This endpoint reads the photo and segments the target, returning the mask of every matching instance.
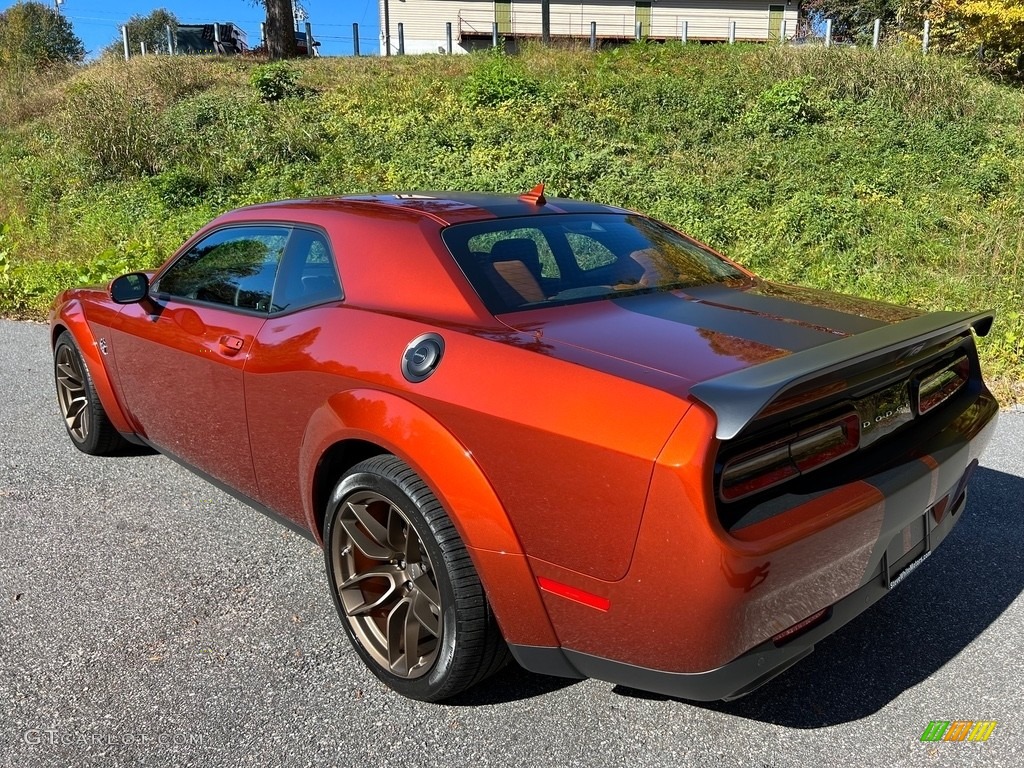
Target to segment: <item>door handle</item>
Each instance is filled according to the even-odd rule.
[[[223,350],[229,354],[235,354],[241,350],[244,345],[244,341],[242,338],[232,335],[225,335],[220,338],[220,344]]]

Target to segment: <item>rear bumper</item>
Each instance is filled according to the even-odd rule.
[[[998,410],[995,400],[984,391],[967,407],[933,422],[933,432],[906,455],[877,457],[871,466],[857,465],[855,482],[834,474],[835,489],[733,534],[700,525],[698,518],[663,513],[647,514],[629,575],[619,583],[587,585],[606,600],[602,611],[545,592],[543,598],[562,647],[513,647],[513,654],[527,670],[569,677],[592,677],[632,687],[693,700],[732,699],[749,693],[810,653],[817,642],[840,628],[902,582],[947,536],[964,511],[966,485],[996,425]],[[671,510],[687,486],[675,478],[693,468],[682,453],[667,471],[656,475],[651,494],[657,510]],[[797,633],[787,632],[811,617],[817,618]]]
[[[964,489],[958,485],[949,492],[957,496],[938,523],[929,511],[927,518],[931,526],[927,538],[928,548],[889,564],[884,555],[867,583],[828,608],[826,618],[780,643],[767,640],[728,663],[715,669],[694,673],[665,671],[638,666],[568,649],[511,645],[511,651],[520,664],[531,671],[563,677],[582,678],[590,677],[636,689],[697,701],[730,700],[739,698],[757,689],[811,653],[818,642],[838,630],[887,594],[907,577],[949,533],[962,515],[966,500]],[[969,470],[962,479],[964,485],[969,474]]]

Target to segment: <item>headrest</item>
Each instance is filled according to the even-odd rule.
[[[497,242],[492,246],[490,257],[492,262],[511,261],[521,261],[535,274],[540,275],[541,264],[537,244],[532,238],[511,238]]]

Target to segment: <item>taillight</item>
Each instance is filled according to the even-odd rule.
[[[917,384],[916,403],[918,415],[922,415],[932,410],[948,400],[960,390],[967,383],[970,373],[970,362],[966,356],[961,356],[953,362],[922,378]]]
[[[782,445],[739,457],[727,463],[722,473],[721,488],[721,496],[726,501],[732,501],[781,483],[800,474],[790,457],[790,447],[787,442]]]
[[[805,429],[784,439],[734,458],[726,463],[721,473],[720,496],[724,501],[731,502],[767,489],[832,462],[855,451],[860,442],[860,420],[856,414],[848,414],[831,421]]]
[[[860,428],[860,420],[855,414],[849,414],[826,426],[815,429],[808,436],[806,431],[801,433],[791,445],[791,455],[796,466],[802,473],[827,464],[855,450],[859,444]]]

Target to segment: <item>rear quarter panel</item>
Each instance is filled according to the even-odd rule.
[[[246,396],[254,454],[263,502],[313,527],[309,478],[322,451],[339,440],[358,439],[378,443],[420,469],[429,482],[445,476],[450,483],[435,489],[455,502],[448,508],[457,519],[476,516],[473,500],[458,488],[458,472],[432,461],[434,431],[417,425],[435,423],[458,444],[467,462],[479,468],[506,513],[524,552],[596,578],[615,579],[626,573],[640,523],[654,460],[687,407],[680,399],[633,382],[560,360],[551,347],[536,346],[532,338],[504,330],[455,328],[336,304],[269,321],[259,335],[246,371]],[[439,333],[447,345],[437,372],[421,383],[411,384],[401,376],[400,361],[409,342],[424,332]],[[480,532],[467,544],[493,550],[512,546],[499,536],[479,538]]]
[[[526,552],[534,559],[550,562],[591,578],[613,580],[621,578],[628,569],[641,520],[655,459],[688,406],[676,397],[620,377],[566,361],[557,345],[545,345],[529,336],[514,336],[521,346],[468,335],[447,355],[447,370],[424,383],[423,396],[429,398],[428,409],[457,436],[483,468],[513,522]]]

